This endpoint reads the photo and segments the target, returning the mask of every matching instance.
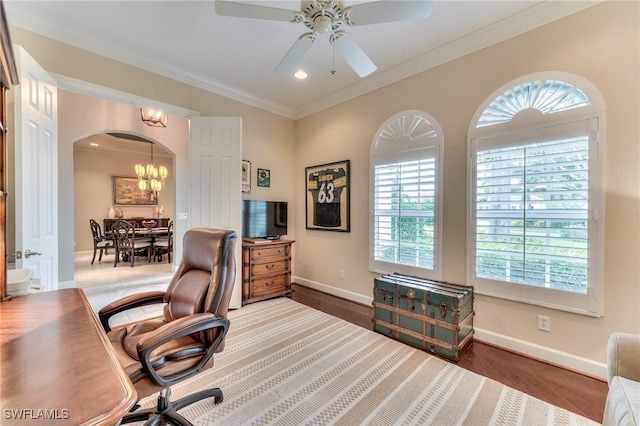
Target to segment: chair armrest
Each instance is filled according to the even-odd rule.
[[[229,328],[230,322],[227,318],[217,317],[212,313],[208,312],[186,316],[170,322],[143,337],[137,344],[138,357],[142,365],[143,370],[157,385],[165,387],[170,385],[201,370],[209,360],[225,337]],[[212,343],[201,356],[197,364],[169,376],[160,376],[155,369],[151,360],[152,352],[159,347],[173,340],[195,333],[215,329],[220,329]]]
[[[610,385],[613,377],[620,376],[631,380],[640,382],[640,336],[626,333],[615,332],[610,337],[608,343],[607,357],[608,379]]]
[[[99,312],[99,319],[105,331],[107,332],[111,330],[109,323],[110,318],[116,314],[136,307],[153,304],[164,303],[164,291],[153,291],[134,294],[124,297],[104,306]]]

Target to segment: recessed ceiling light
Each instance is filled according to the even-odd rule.
[[[90,146],[98,147],[100,145],[97,143],[90,143]]]
[[[301,70],[298,70],[294,75],[296,78],[301,79],[306,79],[308,75],[307,74],[307,73]]]

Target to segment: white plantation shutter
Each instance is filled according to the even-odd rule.
[[[589,197],[589,148],[588,135],[584,134],[573,138],[548,142],[528,144],[505,148],[478,150],[476,157],[476,276],[537,286],[586,293],[588,273]]]
[[[400,272],[436,279],[440,278],[440,202],[441,172],[440,167],[442,131],[433,118],[419,111],[406,111],[390,118],[378,131],[378,136],[373,142],[371,152],[371,194],[370,245],[370,270],[381,273]]]
[[[477,123],[477,127],[482,127],[494,125],[511,121],[517,113],[527,108],[535,109],[544,114],[552,114],[572,109],[589,106],[590,102],[586,95],[578,88],[566,82],[554,79],[548,80],[543,79],[532,81],[527,81],[513,87],[496,97],[494,101],[484,110]]]
[[[603,275],[602,271],[603,213],[603,114],[598,112],[603,106],[601,98],[593,86],[578,78],[581,87],[553,78],[538,78],[507,85],[508,89],[479,109],[469,131],[470,169],[470,192],[468,238],[469,244],[469,284],[474,285],[478,293],[594,316],[602,315]],[[531,109],[537,109],[542,115],[530,114]],[[564,114],[558,120],[550,114]],[[527,113],[515,121],[520,111]]]
[[[374,200],[374,260],[429,269],[434,269],[435,235],[436,173],[436,158],[432,156],[424,158],[402,162],[376,165],[374,176],[375,195]]]

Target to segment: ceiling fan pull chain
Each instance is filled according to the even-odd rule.
[[[334,43],[331,43],[332,47],[332,67],[331,74],[334,75],[336,74],[335,65],[335,47]]]

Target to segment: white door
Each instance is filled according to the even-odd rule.
[[[54,80],[21,46],[15,46],[16,60],[20,77],[20,84],[15,87],[15,157],[16,185],[15,189],[16,217],[16,268],[28,268],[34,270],[34,283],[38,283],[42,291],[58,289],[58,173],[57,160],[58,156],[57,137],[57,88]]]
[[[211,117],[192,117],[190,124],[190,216],[190,227],[210,227],[235,230],[238,236],[236,247],[236,278],[229,308],[240,308],[242,300],[241,201],[242,122],[241,118]]]

